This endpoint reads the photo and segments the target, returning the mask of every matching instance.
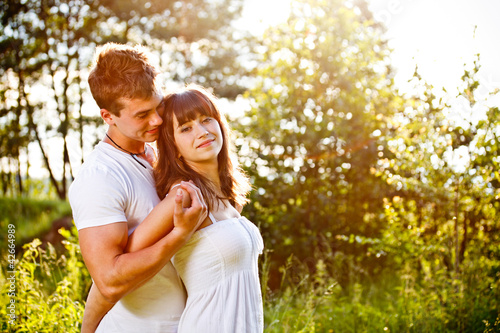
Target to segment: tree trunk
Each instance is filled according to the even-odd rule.
[[[29,129],[34,135],[37,142],[42,153],[43,158],[45,166],[49,172],[49,177],[52,184],[56,190],[58,197],[63,200],[65,199],[65,195],[61,192],[59,184],[55,178],[49,162],[48,157],[42,144],[40,136],[36,125],[33,120],[33,111],[32,113],[33,108],[29,104],[27,100],[26,100],[28,112],[27,111],[28,117],[28,125]]]
[[[456,190],[455,201],[455,217],[454,215],[455,223],[455,273],[458,274],[459,270],[460,259],[459,252],[459,178],[457,178]]]
[[[36,141],[38,142],[40,150],[41,150],[44,162],[46,167],[49,172],[49,176],[52,184],[56,190],[58,196],[61,200],[65,200],[66,198],[65,191],[61,190],[61,187],[55,177],[51,167],[49,161],[48,157],[44,149],[37,129],[36,126],[33,129],[33,130],[35,134]]]
[[[19,149],[17,149],[17,157],[15,161],[16,161],[16,180],[18,187],[18,191],[19,196],[22,196],[24,192],[23,180],[22,177],[21,168],[21,164],[19,156]]]
[[[470,213],[469,211],[464,218],[463,225],[464,230],[463,234],[463,238],[460,246],[459,257],[459,261],[462,262],[463,262],[464,256],[465,253],[468,240],[468,226],[467,221],[469,221],[469,224],[473,223],[471,220]]]

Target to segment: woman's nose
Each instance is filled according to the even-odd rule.
[[[203,137],[209,134],[208,130],[201,124],[199,124],[195,127],[197,127],[197,131],[198,137]]]

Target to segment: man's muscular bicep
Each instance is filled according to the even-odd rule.
[[[128,237],[128,227],[126,222],[118,222],[100,226],[81,229],[79,232],[79,241],[82,254],[85,263],[92,277],[100,289],[107,283],[109,275],[112,274],[114,262],[117,257],[122,254],[127,243]]]

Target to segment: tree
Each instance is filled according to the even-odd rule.
[[[493,309],[498,308],[498,262],[500,255],[498,249],[500,212],[498,167],[497,154],[498,150],[499,110],[492,102],[493,97],[498,97],[498,90],[484,94],[485,88],[481,83],[479,55],[473,65],[466,66],[457,97],[448,92],[435,90],[433,86],[424,82],[416,69],[414,77],[414,95],[405,97],[405,107],[394,119],[394,133],[388,143],[389,153],[378,165],[376,173],[395,189],[385,200],[385,225],[379,238],[371,242],[370,251],[381,254],[387,262],[386,269],[412,288],[423,298],[439,304],[447,315],[458,318],[449,322],[449,329],[467,331],[467,325],[474,325],[472,318],[494,320],[498,314]]]
[[[109,41],[145,44],[158,53],[161,60],[160,70],[167,74],[166,80],[187,81],[189,77],[199,82],[204,78],[195,74],[204,67],[205,82],[209,85],[213,82],[223,87],[221,75],[210,78],[210,66],[196,64],[194,60],[224,57],[230,72],[236,66],[234,53],[210,53],[220,48],[223,33],[230,31],[230,21],[239,16],[243,0],[205,1],[200,0],[184,1],[122,2],[108,1],[60,0],[26,1],[22,2],[6,0],[0,7],[1,26],[4,33],[0,40],[1,108],[2,180],[4,193],[23,194],[22,180],[29,176],[29,166],[23,175],[21,156],[28,156],[28,143],[36,142],[42,154],[45,167],[59,198],[65,199],[68,183],[73,177],[73,164],[82,162],[85,149],[89,150],[97,140],[96,126],[100,124],[100,118],[94,113],[87,111],[90,107],[86,100],[91,100],[86,88],[88,68],[95,46]],[[12,173],[16,174],[17,190],[12,186]],[[53,151],[59,147],[61,158],[55,159]],[[226,86],[225,91],[234,95],[235,88]],[[79,138],[78,146],[74,139],[75,135]]]
[[[303,260],[311,259],[313,248],[320,246],[322,238],[337,251],[341,247],[345,253],[363,253],[364,245],[341,242],[341,236],[360,235],[375,237],[379,234],[381,220],[379,216],[388,187],[374,172],[377,162],[387,150],[385,140],[391,129],[390,119],[402,104],[393,86],[393,74],[388,62],[389,49],[381,37],[383,28],[375,22],[364,1],[337,1],[303,0],[292,2],[291,16],[285,24],[268,30],[261,41],[262,59],[256,71],[257,85],[248,94],[251,106],[239,129],[248,139],[239,148],[250,155],[245,165],[254,182],[253,206],[248,208],[254,220],[260,222],[265,235],[275,252],[274,256],[283,262],[292,250]],[[367,264],[369,270],[376,271],[377,263]]]
[[[461,263],[465,258],[469,244],[479,244],[480,230],[487,231],[482,235],[490,237],[490,231],[497,231],[498,225],[490,222],[498,220],[498,180],[495,166],[497,162],[495,158],[499,143],[496,133],[499,127],[497,106],[488,106],[486,101],[477,99],[481,89],[479,77],[479,55],[472,68],[464,70],[459,95],[447,101],[434,95],[432,86],[424,84],[416,71],[415,78],[415,91],[422,91],[421,95],[408,98],[408,105],[400,115],[393,139],[389,143],[393,158],[387,158],[379,163],[379,170],[388,183],[396,187],[395,193],[401,202],[397,205],[401,210],[399,218],[404,227],[417,228],[425,239],[425,244],[434,244],[436,261],[427,256],[429,262],[438,263],[436,270],[444,266],[450,272],[459,272]]]

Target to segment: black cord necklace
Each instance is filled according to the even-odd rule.
[[[145,154],[146,150],[146,148],[143,152],[139,153],[133,153],[125,149],[120,146],[106,133],[107,138],[118,148],[131,155],[133,159],[137,162],[144,168],[146,168],[146,166],[137,159],[136,156],[139,155]]]

